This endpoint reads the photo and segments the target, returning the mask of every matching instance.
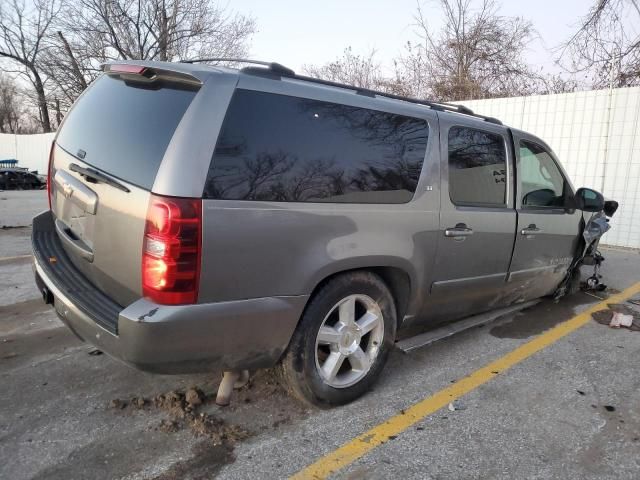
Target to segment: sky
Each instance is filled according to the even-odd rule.
[[[392,59],[401,53],[406,42],[417,38],[411,26],[416,9],[416,0],[323,0],[314,2],[301,0],[236,0],[230,2],[228,8],[255,18],[259,31],[253,37],[251,52],[254,59],[279,62],[299,72],[304,64],[320,65],[331,61],[340,56],[346,47],[351,46],[355,54],[365,54],[372,49],[376,49],[378,61],[385,67],[390,68]],[[499,14],[506,16],[519,16],[532,21],[539,38],[530,44],[527,54],[528,63],[540,67],[549,72],[557,72],[550,49],[569,37],[573,32],[581,16],[586,15],[593,0],[502,0]],[[433,0],[422,0],[423,10],[428,22],[438,29],[442,22],[438,4]]]

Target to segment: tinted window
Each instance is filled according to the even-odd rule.
[[[369,203],[404,203],[410,200],[416,188],[426,149],[428,130],[426,121],[394,114],[313,100],[239,89],[234,95],[219,137],[205,189],[205,197],[221,199],[277,201]]]
[[[156,85],[152,88],[125,82],[115,77],[102,75],[90,88],[69,113],[57,138],[58,145],[71,154],[77,156],[87,163],[131,183],[147,189],[151,188],[167,146],[177,126],[196,92],[166,85],[160,88]],[[77,153],[81,150],[87,154],[84,158]]]
[[[542,147],[531,142],[520,141],[520,158],[519,162],[521,202],[523,206],[546,207],[562,207],[565,203],[565,180],[550,154]]]
[[[506,152],[503,136],[465,127],[453,127],[449,130],[448,143],[449,183],[450,199],[456,204],[502,205],[506,204]]]

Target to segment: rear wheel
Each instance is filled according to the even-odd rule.
[[[282,375],[293,394],[304,401],[320,407],[328,407],[347,403],[357,398],[369,390],[380,374],[395,341],[396,319],[394,300],[384,282],[375,274],[365,271],[348,273],[333,279],[321,288],[310,301],[296,330],[281,364]]]

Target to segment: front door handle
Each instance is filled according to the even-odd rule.
[[[454,227],[450,227],[445,230],[445,237],[464,237],[473,235],[473,230],[467,227],[467,225],[463,223],[459,223]]]
[[[535,224],[531,224],[526,228],[522,229],[520,233],[525,236],[537,234],[542,232],[542,229],[538,228]]]

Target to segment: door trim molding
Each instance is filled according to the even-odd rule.
[[[507,272],[502,273],[447,280],[437,281],[432,283],[430,291],[431,294],[443,294],[460,293],[460,288],[475,288],[480,287],[483,289],[491,289],[498,288],[507,281]]]

